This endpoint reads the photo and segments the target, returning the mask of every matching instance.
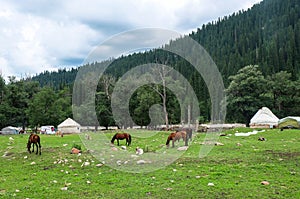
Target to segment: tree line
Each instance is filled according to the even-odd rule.
[[[300,2],[296,0],[264,0],[250,9],[235,13],[204,25],[188,35],[204,47],[215,62],[223,78],[227,95],[227,121],[247,123],[252,115],[262,106],[267,106],[279,117],[284,117],[290,115],[299,115],[300,109],[296,106],[299,102],[300,52]],[[102,63],[94,62],[71,70],[61,69],[55,72],[46,71],[36,76],[18,81],[11,77],[7,84],[1,79],[0,115],[1,127],[8,125],[23,126],[29,125],[33,126],[50,123],[56,125],[67,117],[72,117],[71,104],[73,85],[78,70],[82,67],[98,67]],[[115,125],[110,104],[111,94],[117,81],[128,71],[136,66],[149,63],[165,64],[175,69],[189,81],[199,100],[199,108],[201,112],[199,119],[202,123],[210,121],[211,102],[207,87],[201,75],[185,60],[175,54],[163,50],[168,46],[176,45],[181,38],[172,41],[161,48],[134,54],[113,59],[104,76],[99,82],[95,98],[98,121],[104,126]],[[153,89],[153,85],[145,85],[135,91],[130,101],[130,113],[136,123],[143,125],[149,124],[150,120],[148,113],[153,104],[163,104],[163,98]],[[180,123],[180,109],[174,95],[170,90],[166,90],[166,102],[170,123]],[[162,92],[164,88],[159,86],[158,90]]]

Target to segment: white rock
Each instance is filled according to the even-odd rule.
[[[208,185],[209,186],[214,186],[214,183],[209,182]]]
[[[122,146],[120,147],[124,150],[126,150],[126,146]]]
[[[142,155],[144,153],[143,149],[142,149],[138,147],[136,149],[136,154],[138,155]]]
[[[183,147],[178,147],[177,150],[180,151],[186,151],[188,148],[188,146],[181,146]]]
[[[137,164],[145,164],[147,162],[144,160],[139,160],[138,159]]]

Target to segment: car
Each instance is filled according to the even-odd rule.
[[[55,134],[56,133],[55,130],[54,126],[50,125],[46,126],[41,126],[40,129],[40,134]]]

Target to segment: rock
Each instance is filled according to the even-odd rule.
[[[126,146],[122,146],[120,147],[124,150],[126,150]]]
[[[147,162],[144,160],[139,160],[138,159],[137,164],[145,164]]]
[[[214,183],[209,182],[208,185],[209,186],[214,186]]]
[[[71,154],[77,154],[81,153],[81,150],[80,150],[76,148],[72,148],[71,150]]]
[[[142,149],[138,147],[136,149],[136,154],[138,155],[142,155],[144,153],[143,149]]]
[[[177,150],[180,151],[186,151],[188,148],[188,146],[181,146],[183,147],[178,147]]]
[[[219,142],[215,142],[215,146],[224,146],[224,144]]]
[[[81,167],[85,166],[89,166],[90,164],[90,162],[86,162],[88,161],[84,162],[81,166]]]
[[[118,151],[118,148],[114,147],[112,147],[111,150],[114,151]]]
[[[235,144],[238,146],[242,146],[242,144],[240,143]]]
[[[263,137],[259,137],[258,140],[261,141],[265,141],[267,140]]]
[[[261,184],[264,185],[268,185],[271,184],[267,181],[262,181]]]

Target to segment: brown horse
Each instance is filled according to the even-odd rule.
[[[36,134],[31,134],[29,137],[27,145],[28,151],[29,153],[34,152],[34,146],[36,146],[36,153],[37,155],[39,151],[39,155],[41,155],[41,150],[40,137]],[[31,144],[33,145],[33,150],[31,151],[30,152]]]
[[[119,140],[127,139],[126,140],[126,144],[129,146],[131,143],[131,135],[127,133],[116,133],[113,137],[111,141],[112,144],[114,144],[114,140],[117,139],[118,147],[119,145]]]
[[[185,143],[186,138],[187,140],[187,135],[186,131],[177,131],[172,133],[168,136],[166,144],[167,147],[169,147],[169,144],[172,139],[172,147],[176,146],[174,145],[175,141],[178,141],[179,142],[181,138],[182,138]]]

